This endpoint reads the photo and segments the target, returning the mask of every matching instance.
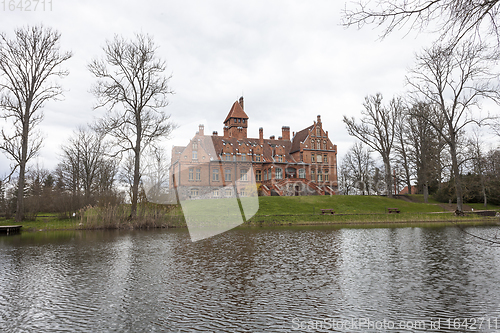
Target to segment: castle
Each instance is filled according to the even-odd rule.
[[[331,142],[324,128],[319,115],[312,125],[290,136],[290,127],[282,126],[282,135],[276,139],[274,135],[264,140],[263,128],[259,128],[259,138],[247,138],[249,119],[244,110],[244,101],[242,97],[234,103],[224,121],[223,137],[214,131],[211,135],[204,135],[204,125],[199,125],[199,130],[186,147],[174,146],[172,150],[172,156],[170,168],[170,188],[182,189],[184,196],[210,198],[247,195],[246,182],[255,181],[259,189],[259,194],[268,196],[273,195],[287,196],[302,195],[334,195],[337,191],[337,146]]]

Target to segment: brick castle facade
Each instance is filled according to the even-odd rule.
[[[259,138],[247,138],[249,119],[244,110],[244,101],[242,97],[232,105],[224,121],[223,136],[214,131],[211,135],[205,135],[203,125],[199,125],[199,130],[186,147],[174,146],[172,150],[172,158],[170,168],[170,188],[182,189],[183,194],[192,198],[199,197],[210,198],[234,196],[236,191],[239,196],[245,196],[248,191],[246,184],[254,180],[257,184],[260,195],[334,195],[337,191],[337,146],[333,144],[324,128],[319,115],[312,125],[291,135],[289,126],[282,126],[282,136],[276,138],[272,136],[268,139],[264,139],[263,128],[259,128]]]

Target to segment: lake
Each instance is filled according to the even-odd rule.
[[[500,332],[500,248],[482,243],[454,227],[360,228],[337,228],[330,226],[255,228],[239,228],[192,244],[186,229],[130,231],[87,231],[23,233],[19,235],[0,237],[0,332],[321,332],[334,331],[357,332]],[[480,235],[500,235],[499,227],[468,227],[466,231]]]

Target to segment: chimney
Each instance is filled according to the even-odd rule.
[[[202,136],[204,135],[204,126],[205,125],[201,124],[199,126],[199,135]]]
[[[224,126],[224,137],[228,138],[229,136],[229,128],[228,126]]]
[[[328,137],[328,131],[326,131],[326,137]]]
[[[275,136],[273,134],[271,137],[270,135],[270,140],[275,140]]]
[[[242,95],[239,100],[239,103],[242,109],[244,110],[244,100]]]
[[[283,126],[282,129],[282,136],[283,140],[287,140],[290,141],[290,127],[286,126]]]
[[[317,115],[317,123],[321,123],[321,116],[319,115]]]
[[[263,129],[261,126],[259,129],[259,139],[262,145],[263,139]]]
[[[213,136],[218,136],[218,132],[217,131],[213,131]]]

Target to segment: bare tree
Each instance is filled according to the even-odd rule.
[[[435,106],[424,102],[415,102],[407,111],[408,121],[407,134],[409,149],[409,156],[414,168],[413,172],[416,177],[418,189],[423,193],[425,203],[428,203],[429,193],[429,189],[431,183],[440,182],[441,178],[442,159],[441,154],[444,143],[435,129],[429,125],[426,119],[434,119],[434,123],[442,128],[444,124],[441,117],[439,117],[439,113],[434,110]]]
[[[395,123],[395,145],[396,159],[398,163],[403,169],[403,183],[407,185],[408,190],[408,194],[412,194],[412,187],[411,183],[412,177],[411,171],[410,144],[409,142],[411,138],[409,137],[410,115],[406,112],[401,112],[396,114]]]
[[[391,153],[394,145],[396,116],[404,110],[400,99],[392,99],[387,107],[382,105],[382,95],[378,92],[377,95],[365,97],[364,108],[362,112],[363,117],[360,123],[356,123],[355,117],[349,118],[344,115],[343,120],[347,127],[349,135],[353,136],[381,155],[384,165],[385,173],[386,193],[388,197],[392,197],[392,179],[390,159]]]
[[[103,107],[108,107],[108,115],[99,122],[98,126],[100,130],[114,138],[117,149],[117,153],[132,152],[133,162],[132,202],[131,211],[131,217],[136,218],[141,164],[141,156],[145,148],[170,134],[174,126],[169,120],[170,116],[165,114],[164,109],[168,104],[166,96],[172,93],[169,87],[168,82],[171,76],[165,75],[166,63],[157,57],[157,49],[151,36],[137,34],[134,39],[129,41],[117,36],[112,41],[108,41],[103,49],[105,54],[104,59],[94,59],[88,66],[91,73],[95,75],[98,80],[92,90],[98,101],[96,108]]]
[[[347,152],[343,158],[341,168],[343,175],[343,187],[346,189],[357,189],[361,195],[370,195],[370,191],[376,191],[374,184],[372,182],[372,175],[375,169],[374,162],[370,155],[370,151],[364,147],[362,143],[356,142]]]
[[[493,84],[495,76],[483,62],[485,49],[483,45],[466,42],[455,48],[447,47],[437,44],[417,55],[417,63],[414,69],[410,71],[407,81],[417,99],[423,99],[427,102],[436,106],[435,110],[439,113],[439,117],[430,117],[421,113],[414,116],[424,117],[427,123],[433,127],[444,140],[448,146],[452,164],[452,171],[455,184],[457,199],[457,209],[460,213],[463,208],[463,196],[459,156],[461,133],[468,124],[479,123],[484,119],[474,117],[473,111],[478,107],[480,99],[484,97],[491,98],[498,101],[499,87]],[[444,126],[439,122],[444,121]]]
[[[483,198],[483,202],[484,208],[487,208],[487,195],[485,177],[485,155],[483,151],[484,149],[484,143],[478,130],[477,129],[473,131],[471,138],[469,138],[467,146],[468,146],[468,155],[472,162],[472,167],[474,174],[478,176],[481,189],[481,194]]]
[[[147,160],[145,164],[145,170],[143,173],[142,185],[147,196],[148,202],[160,203],[164,203],[168,202],[167,198],[168,180],[168,173],[169,165],[166,150],[162,147],[152,147],[149,152]]]
[[[2,141],[0,147],[15,164],[14,170],[19,166],[19,176],[16,217],[16,221],[21,221],[24,217],[24,202],[23,191],[25,184],[26,163],[41,149],[42,137],[35,131],[35,127],[43,120],[42,108],[47,101],[54,100],[62,95],[62,87],[52,81],[52,77],[63,77],[68,75],[68,71],[61,69],[60,65],[71,57],[71,52],[60,52],[59,47],[60,34],[54,30],[40,26],[33,26],[15,30],[15,37],[11,39],[4,33],[0,33],[0,73],[3,79],[0,83],[0,107],[3,111],[2,117],[11,121],[11,131],[1,130]]]
[[[466,36],[472,37],[484,34],[493,35],[500,43],[500,35],[498,27],[499,11],[499,1],[455,0],[384,0],[372,2],[368,0],[362,0],[355,3],[352,8],[343,9],[342,17],[344,26],[356,26],[360,28],[366,24],[374,24],[378,26],[384,26],[382,37],[386,36],[395,30],[407,25],[410,30],[425,31],[431,30],[441,33],[441,40],[450,37],[453,44],[457,43]]]
[[[107,157],[108,148],[103,139],[103,134],[81,127],[80,127],[62,148],[61,161],[59,165],[65,183],[67,187],[71,192],[74,199],[79,201],[81,191],[83,194],[83,202],[75,205],[79,207],[83,205],[95,204],[98,194],[106,190],[101,188],[102,183],[100,178],[109,163],[117,164],[116,160]]]

